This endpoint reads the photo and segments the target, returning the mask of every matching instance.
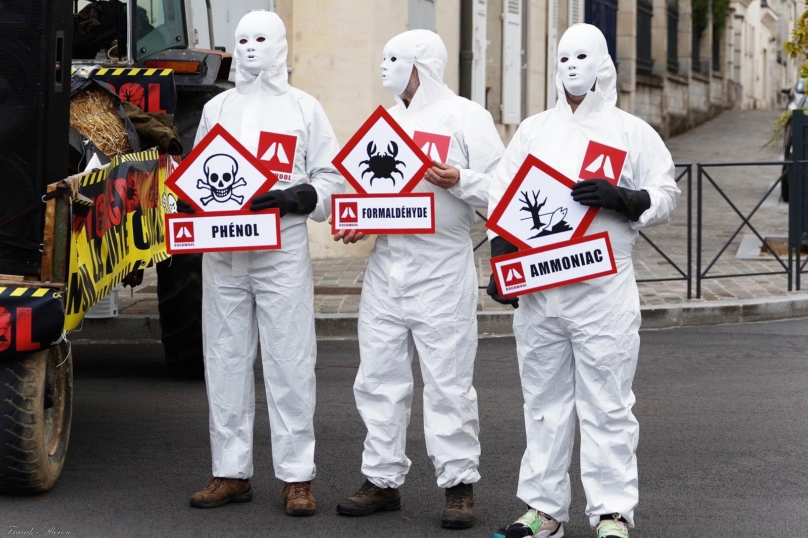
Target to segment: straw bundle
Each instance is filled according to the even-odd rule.
[[[133,152],[122,120],[118,113],[115,98],[110,93],[98,88],[91,88],[74,95],[71,100],[70,113],[70,126],[89,139],[110,159],[118,155]]]

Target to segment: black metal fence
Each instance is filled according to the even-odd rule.
[[[686,246],[686,265],[684,269],[678,264],[674,262],[669,254],[668,254],[642,231],[639,232],[640,237],[646,241],[656,252],[662,256],[669,266],[675,270],[678,276],[671,277],[657,278],[637,279],[638,283],[677,281],[682,281],[686,282],[688,299],[692,299],[692,203],[693,199],[692,194],[692,164],[676,164],[677,171],[675,179],[681,190],[683,190],[681,186],[683,179],[686,183],[687,201],[686,217],[687,221]]]
[[[750,221],[770,195],[778,189],[789,173],[792,163],[784,161],[780,162],[764,161],[766,162],[742,162],[698,163],[697,168],[697,218],[696,227],[697,233],[696,256],[696,298],[700,298],[702,281],[709,279],[747,277],[771,275],[786,275],[788,291],[792,291],[792,263],[793,249],[789,247],[786,260],[777,255],[773,247]],[[750,167],[781,167],[781,173],[775,182],[771,185],[749,213],[744,214],[715,180],[710,173],[712,169]],[[727,274],[710,274],[716,263],[745,228],[749,229],[760,241],[762,248],[772,254],[780,266],[780,270],[768,271],[739,272]],[[704,234],[703,219],[704,184],[711,186],[728,205],[739,218],[741,222],[730,236],[712,257],[704,268],[703,238]]]

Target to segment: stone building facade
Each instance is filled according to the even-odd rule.
[[[730,108],[784,108],[782,87],[794,84],[798,65],[782,53],[782,45],[806,5],[796,0],[731,0],[723,24],[713,20],[713,0],[341,0],[213,0],[215,45],[232,48],[232,33],[240,17],[252,8],[272,9],[279,14],[288,28],[290,83],[319,98],[343,144],[378,105],[393,106],[393,96],[381,86],[380,67],[383,46],[392,36],[412,28],[428,28],[440,34],[449,52],[445,80],[454,91],[480,103],[490,111],[506,144],[524,118],[555,105],[556,45],[565,28],[576,22],[590,22],[603,30],[618,71],[619,107],[646,119],[664,138],[681,133]],[[327,225],[310,224],[313,256],[345,255],[345,246],[332,243]],[[197,47],[208,48],[210,44],[202,0],[186,0]],[[370,251],[372,240],[352,249],[351,253]]]

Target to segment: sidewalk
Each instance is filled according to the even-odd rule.
[[[667,142],[676,163],[693,163],[693,196],[696,192],[696,163],[728,161],[774,161],[782,159],[782,148],[762,147],[770,136],[772,123],[778,111],[729,111],[709,122]],[[702,281],[702,299],[688,301],[685,281],[638,283],[645,318],[670,316],[673,307],[695,306],[699,316],[710,315],[712,305],[725,312],[727,305],[736,305],[740,314],[743,305],[774,301],[785,317],[794,312],[784,310],[790,296],[802,301],[802,294],[788,293],[785,274]],[[339,315],[355,316],[358,312],[362,280],[366,260],[347,256],[343,258],[314,260],[315,308],[319,317]],[[780,167],[757,167],[710,169],[709,173],[744,215],[753,209],[780,173]],[[703,204],[703,267],[707,265],[742,221],[705,180]],[[772,256],[760,255],[759,244],[747,228],[736,238],[710,271],[710,275],[776,271],[780,266]],[[684,271],[687,265],[687,177],[679,183],[682,193],[676,214],[670,223],[647,231],[646,235]],[[152,271],[132,294],[128,288],[120,292],[119,307],[121,315],[157,316],[156,277]],[[751,221],[764,237],[781,237],[787,235],[787,204],[778,201],[779,187],[763,204]],[[678,273],[641,237],[633,252],[637,280],[677,277]],[[479,280],[483,284],[488,282],[490,273],[488,245],[483,245],[475,254]],[[481,289],[479,307],[481,313],[509,313],[511,309],[493,302]],[[696,208],[693,203],[693,295],[695,299],[696,232]],[[484,223],[480,218],[472,233],[472,239],[475,245],[485,237]]]

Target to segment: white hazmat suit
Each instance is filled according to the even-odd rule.
[[[636,450],[640,426],[631,411],[635,398],[631,389],[639,352],[640,309],[631,256],[640,229],[669,221],[679,195],[671,156],[657,133],[645,121],[616,108],[616,73],[603,36],[595,26],[580,24],[567,29],[559,44],[559,68],[556,82],[559,98],[555,107],[525,120],[518,129],[492,179],[488,210],[493,210],[529,152],[575,181],[578,177],[589,141],[595,141],[629,152],[619,180],[619,187],[647,191],[651,204],[635,222],[614,211],[601,208],[585,235],[608,231],[618,272],[613,275],[522,296],[514,313],[514,329],[523,394],[527,444],[520,470],[518,497],[527,504],[561,522],[567,521],[570,498],[570,479],[568,473],[573,447],[575,410],[578,415],[581,433],[581,471],[591,525],[596,526],[600,515],[619,513],[633,526],[633,513],[638,501]],[[564,84],[573,95],[587,95],[574,113],[565,96]],[[595,91],[589,91],[596,79]]]
[[[472,244],[469,233],[475,222],[474,207],[486,207],[489,177],[479,174],[445,189],[422,180],[413,192],[434,192],[436,233],[420,235],[381,235],[377,237],[364,277],[358,325],[361,362],[354,388],[357,405],[368,431],[364,446],[362,473],[375,485],[382,488],[400,488],[412,463],[404,453],[413,392],[412,359],[417,348],[424,380],[424,425],[427,450],[436,471],[438,487],[446,488],[478,481],[479,455],[477,397],[472,382],[477,343],[476,317],[478,294]],[[394,38],[384,47],[383,84],[396,94],[398,103],[388,111],[411,137],[417,131],[451,138],[447,162],[458,167],[490,173],[498,162],[504,149],[489,113],[474,102],[457,96],[442,82],[447,53],[438,35],[426,30],[412,30]],[[406,85],[414,64],[421,83],[408,107],[398,97]],[[435,147],[424,144],[428,155]]]
[[[287,84],[287,44],[284,24],[274,13],[253,10],[240,21],[236,31],[236,87],[217,96],[205,105],[197,136],[197,144],[217,122],[255,155],[263,132],[295,136],[291,181],[280,181],[271,189],[283,189],[307,183],[307,177],[318,195],[315,209],[310,215],[288,214],[281,219],[281,250],[209,253],[203,256],[203,332],[206,380],[210,409],[210,430],[213,476],[244,479],[253,475],[252,451],[255,404],[253,368],[259,337],[269,412],[274,470],[277,478],[286,482],[305,482],[315,477],[313,415],[315,404],[315,379],[316,341],[314,329],[313,284],[306,223],[308,216],[319,222],[329,218],[331,194],[344,191],[344,180],[331,163],[339,148],[332,128],[318,100]]]

